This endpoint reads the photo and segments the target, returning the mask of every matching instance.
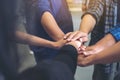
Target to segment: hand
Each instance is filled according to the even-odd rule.
[[[86,47],[84,51],[83,52],[84,55],[87,56],[94,54],[96,54],[101,51],[102,51],[102,48],[98,47],[93,45],[94,46],[90,46]]]
[[[61,39],[61,40],[54,42],[53,43],[53,48],[58,49],[59,49],[67,43],[67,40]]]
[[[68,45],[68,44],[74,46],[77,50],[78,52],[80,47],[81,47],[82,44],[83,43],[77,40],[76,41],[72,41],[65,44]]]
[[[78,65],[84,67],[84,66],[88,66],[94,64],[95,62],[96,57],[95,57],[97,53],[98,53],[104,49],[98,45],[96,45],[85,47],[84,45],[82,46],[81,47],[81,52],[79,52],[78,59]]]
[[[79,48],[78,50],[78,54],[83,54],[86,48],[86,46],[82,44]]]
[[[68,41],[69,41],[82,40],[80,41],[84,42],[88,41],[88,34],[84,32],[78,31],[74,31],[76,32],[70,32],[65,35],[64,38],[65,39]]]
[[[95,61],[95,53],[94,55],[86,56],[84,54],[80,54],[79,56],[78,54],[78,58],[77,62],[78,66],[84,67],[87,66],[94,64],[95,63],[94,59]]]

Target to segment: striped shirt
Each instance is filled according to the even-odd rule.
[[[90,0],[89,7],[88,5],[88,10],[84,13],[82,17],[87,14],[91,14],[95,19],[97,23],[96,24],[92,32],[91,33],[91,38],[90,45],[92,45],[99,41],[102,38],[109,32],[111,33],[116,40],[116,41],[120,41],[120,25],[116,25],[118,24],[117,20],[118,18],[117,14],[119,14],[117,5],[120,5],[120,1],[118,0],[118,3],[117,0]],[[118,70],[116,65],[120,65],[117,63],[113,63],[115,64],[101,64],[98,66],[94,66],[97,67],[94,71],[95,71],[94,74],[94,79],[92,80],[100,80],[102,79],[99,79],[99,77],[103,77],[103,79],[102,80],[105,79],[106,80],[113,80],[117,72],[118,74],[120,70],[119,71],[115,71]],[[97,72],[100,71],[101,73],[98,74]],[[101,71],[99,70],[102,70],[102,73]],[[96,71],[97,69],[98,71]]]
[[[116,14],[117,16],[116,12],[117,14],[116,10],[117,12],[116,7],[117,9],[116,3],[117,5],[116,0],[90,0],[88,8],[88,10],[84,13],[82,17],[87,14],[91,14],[95,19],[97,23],[96,24],[91,34],[91,39],[92,37],[91,44],[93,44],[97,42],[97,41],[104,37],[104,35],[110,31],[110,29],[114,27],[117,23],[116,24],[117,20],[116,18],[117,18]]]

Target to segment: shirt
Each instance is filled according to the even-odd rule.
[[[54,41],[46,32],[43,27],[41,23],[40,22],[42,16],[44,12],[48,11],[49,12],[52,14],[61,30],[65,33],[73,31],[73,27],[72,18],[67,5],[66,0],[57,0],[59,1],[53,0],[39,0],[35,2],[31,2],[31,4],[29,5],[32,5],[27,7],[29,8],[27,10],[28,12],[27,13],[26,17],[27,15],[28,29],[27,27],[28,32],[32,34],[48,40]],[[34,53],[39,55],[39,58],[41,55],[41,58],[51,58],[55,56],[58,52],[58,50],[53,49],[44,47],[32,46],[30,46],[31,48],[34,52]],[[29,11],[28,10],[29,9],[30,10],[31,7],[31,12]],[[34,6],[35,4],[36,6],[36,7]],[[34,14],[34,15],[32,14],[33,12]]]
[[[119,5],[119,3],[116,3],[115,0],[90,0],[89,4],[88,9],[83,15],[82,17],[87,14],[88,14],[92,15],[95,20],[96,20],[96,24],[94,28],[91,33],[91,38],[90,45],[93,45],[101,39],[113,28],[114,28],[117,23],[116,15],[115,10],[116,4]],[[113,79],[115,76],[116,72],[120,72],[115,70],[117,70],[117,67],[115,62],[113,65],[113,63],[109,64],[98,64],[95,66],[93,75],[93,77],[94,75],[93,80],[101,80],[100,78],[107,80],[111,80],[109,79],[113,80]],[[119,32],[118,34],[116,34],[118,37]],[[118,27],[120,27],[119,25]]]
[[[117,24],[114,29],[113,27],[110,31],[110,32],[117,42],[120,41],[120,9],[119,11],[120,7],[120,4],[119,6],[120,2],[118,1],[119,4],[117,4],[117,19],[116,17],[117,21],[116,20]]]
[[[95,17],[96,23],[96,24],[92,32],[91,33],[91,38],[90,45],[91,45],[95,43],[100,40],[100,39],[104,37],[104,35],[110,31],[110,29],[114,27],[114,25],[118,24],[117,23],[115,24],[116,21],[115,16],[116,16],[115,13],[115,7],[116,3],[115,5],[116,2],[113,0],[90,0],[88,8],[88,10],[84,13],[82,17],[87,14],[91,14],[93,17],[94,19]]]
[[[117,42],[120,41],[120,24],[118,25],[114,28],[110,30],[110,32]]]

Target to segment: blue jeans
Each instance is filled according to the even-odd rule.
[[[4,77],[3,73],[1,71],[0,73],[0,80],[5,80]]]
[[[114,80],[115,75],[116,71],[117,71],[116,66],[117,63],[114,63],[110,64],[96,64],[94,67],[93,80]]]

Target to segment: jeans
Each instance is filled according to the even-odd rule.
[[[117,72],[116,68],[116,64],[118,63],[112,63],[110,64],[97,64],[94,66],[93,79],[94,80],[114,80],[115,74],[116,76],[116,70]]]

